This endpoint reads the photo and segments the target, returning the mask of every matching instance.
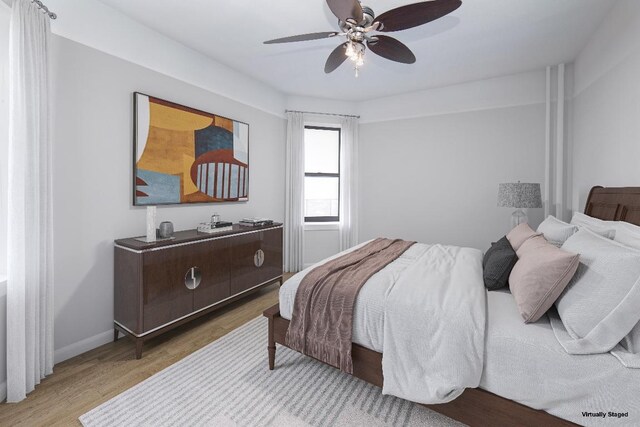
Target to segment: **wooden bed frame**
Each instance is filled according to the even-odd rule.
[[[559,418],[540,410],[536,410],[479,388],[465,390],[461,396],[449,403],[424,406],[470,426],[543,426],[547,427],[558,426],[576,426],[572,422]],[[609,188],[593,187],[590,192],[585,207],[585,214],[604,220],[626,221],[640,226],[640,187]],[[371,350],[357,344],[352,344],[353,376],[380,387],[383,383],[382,364],[382,353]],[[268,319],[268,347],[269,369],[273,370],[275,366],[276,343],[286,346],[285,337],[290,321],[280,316],[279,305],[275,305],[263,313]]]

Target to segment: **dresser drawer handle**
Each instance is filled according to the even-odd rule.
[[[197,267],[191,267],[185,275],[185,285],[188,289],[192,290],[196,289],[199,285],[201,281],[202,277],[200,269]]]
[[[263,265],[264,261],[264,252],[260,249],[255,253],[254,258],[254,264],[256,267],[260,267]]]

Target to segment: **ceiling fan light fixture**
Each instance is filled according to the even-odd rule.
[[[355,75],[357,78],[359,73],[359,69],[364,63],[364,59],[365,45],[361,42],[351,40],[347,42],[345,54],[354,64],[355,71]]]
[[[349,41],[346,48],[345,55],[350,58],[355,54],[355,51],[353,46],[353,42]]]

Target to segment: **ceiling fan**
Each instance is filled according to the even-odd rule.
[[[371,34],[375,32],[390,32],[403,30],[422,25],[440,18],[454,11],[462,4],[461,0],[433,0],[402,6],[386,12],[376,17],[371,7],[361,5],[360,0],[326,0],[331,11],[338,19],[338,25],[341,31],[321,32],[298,35],[265,41],[264,44],[286,43],[329,38],[339,36],[345,36],[347,41],[340,45],[329,55],[324,68],[325,73],[330,73],[336,69],[348,58],[353,60],[356,78],[364,61],[364,54],[367,47],[375,54],[390,60],[402,63],[411,64],[416,61],[416,57],[408,47],[394,38],[385,35]]]

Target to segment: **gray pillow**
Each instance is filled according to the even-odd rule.
[[[581,229],[566,241],[561,249],[580,254],[580,264],[574,277],[556,303],[560,319],[571,338],[561,340],[562,345],[569,354],[591,354],[608,352],[624,339],[640,320],[640,251],[630,248],[601,236],[585,228]]]
[[[510,273],[518,259],[517,256],[510,243],[505,236],[497,242],[493,243],[491,247],[486,253],[483,260],[483,277],[486,288],[490,290],[496,290],[507,286]]]

